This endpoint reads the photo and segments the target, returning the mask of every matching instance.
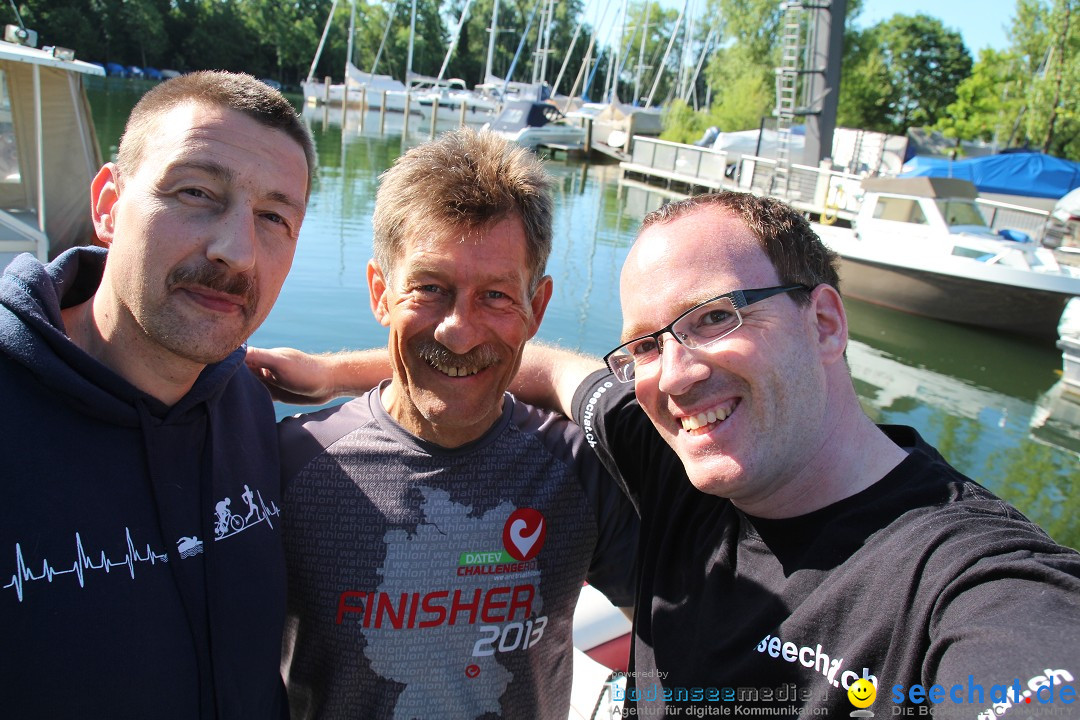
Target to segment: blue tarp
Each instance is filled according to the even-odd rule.
[[[980,192],[997,193],[1048,198],[1060,198],[1080,185],[1080,163],[1073,162],[1036,152],[1013,152],[953,162],[947,159],[917,156],[905,163],[900,177],[930,176],[935,177],[949,177],[967,180],[973,183]]]

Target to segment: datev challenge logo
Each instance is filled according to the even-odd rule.
[[[547,528],[545,519],[539,511],[531,508],[519,508],[510,514],[503,528],[502,537],[503,548],[499,550],[463,552],[460,556],[457,572],[458,576],[495,575],[522,572],[534,569],[536,565],[536,558],[544,544]]]

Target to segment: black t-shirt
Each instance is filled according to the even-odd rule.
[[[704,704],[724,715],[820,716],[847,717],[854,709],[846,689],[859,678],[870,679],[878,690],[870,710],[876,717],[933,716],[976,720],[1037,716],[1080,717],[1080,698],[1073,678],[1080,672],[1080,554],[1057,544],[1018,511],[954,469],[910,427],[881,427],[909,456],[883,478],[860,493],[804,516],[773,521],[746,515],[725,500],[693,488],[679,460],[658,435],[634,399],[632,388],[599,371],[586,380],[575,395],[574,414],[610,471],[619,478],[641,514],[640,573],[628,707],[636,716],[687,715]]]

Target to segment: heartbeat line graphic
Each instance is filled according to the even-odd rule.
[[[129,528],[125,527],[125,533],[127,552],[122,560],[114,561],[107,558],[104,550],[101,551],[97,563],[85,550],[79,533],[75,533],[76,559],[68,569],[59,569],[52,567],[47,559],[42,560],[40,573],[36,574],[26,565],[21,548],[21,544],[16,543],[16,571],[11,577],[11,581],[3,589],[14,588],[21,603],[24,596],[24,583],[43,580],[51,583],[56,576],[75,573],[80,587],[85,587],[85,576],[87,571],[103,570],[107,573],[118,567],[126,567],[131,578],[135,578],[135,563],[148,563],[152,564],[169,562],[167,553],[155,553],[148,543],[145,547],[145,553],[141,554],[136,550]]]

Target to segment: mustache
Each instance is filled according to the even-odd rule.
[[[215,264],[205,263],[194,267],[180,267],[173,270],[168,277],[168,284],[170,288],[180,285],[189,286],[201,286],[214,291],[242,298],[245,306],[249,311],[258,305],[258,287],[253,277],[248,274],[234,274]]]
[[[454,353],[436,340],[426,340],[419,343],[416,348],[420,358],[424,361],[454,367],[474,367],[483,369],[499,362],[501,356],[489,345],[480,345],[463,354]]]

